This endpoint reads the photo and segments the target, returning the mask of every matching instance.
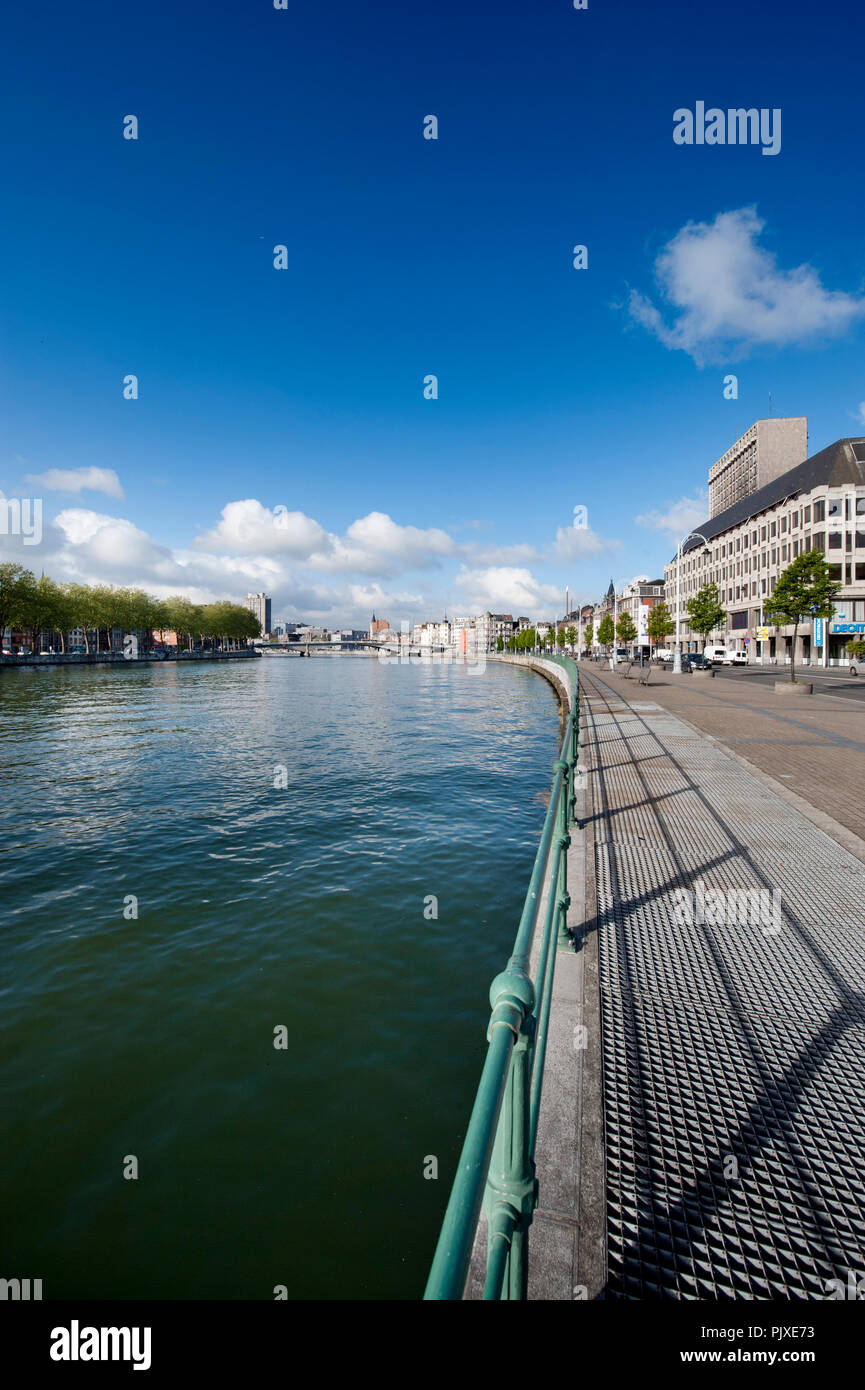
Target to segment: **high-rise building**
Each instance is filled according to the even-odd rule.
[[[257,594],[247,594],[244,605],[253,612],[260,624],[262,635],[270,634],[271,630],[271,597],[262,592]]]
[[[666,590],[674,617],[678,578],[682,643],[703,642],[689,630],[687,604],[706,584],[715,583],[726,614],[713,639],[735,650],[757,653],[758,658],[784,662],[792,656],[793,627],[778,627],[764,620],[764,605],[787,566],[800,555],[815,549],[825,554],[830,578],[841,585],[832,620],[806,619],[798,625],[796,660],[817,660],[825,664],[842,664],[847,642],[865,634],[865,437],[844,437],[699,525],[682,547],[680,576],[678,554],[665,566]]]
[[[787,472],[808,457],[807,417],[758,419],[710,468],[708,476],[710,517],[714,517]]]

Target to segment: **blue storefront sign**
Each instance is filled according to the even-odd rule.
[[[831,624],[830,629],[831,633],[856,634],[865,634],[865,623],[840,622],[836,621]],[[822,620],[816,620],[818,623]]]

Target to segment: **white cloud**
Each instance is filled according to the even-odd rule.
[[[437,528],[425,529],[400,525],[385,513],[373,512],[351,523],[343,538],[328,532],[317,522],[303,513],[278,506],[271,510],[254,498],[226,504],[217,525],[196,540],[197,548],[231,553],[251,552],[284,556],[310,569],[323,572],[380,574],[395,573],[407,568],[424,568],[438,565],[442,557],[455,554],[458,546],[451,536]]]
[[[229,502],[222,510],[220,522],[196,540],[197,548],[232,553],[251,551],[263,554],[283,554],[292,558],[305,559],[316,553],[326,553],[333,548],[334,540],[320,524],[299,511],[289,511],[283,506],[271,510],[254,498]]]
[[[676,542],[706,520],[709,506],[707,489],[698,489],[695,497],[684,497],[669,505],[665,511],[652,510],[634,518],[635,524],[662,532]]]
[[[865,401],[861,401],[858,406],[855,417],[858,423],[864,427],[865,427]]]
[[[51,469],[41,474],[29,474],[25,480],[29,483],[36,483],[45,490],[77,493],[85,490],[100,492],[110,497],[124,499],[124,493],[118,476],[115,470],[95,467],[88,467],[75,470]]]
[[[590,555],[598,554],[606,550],[621,549],[622,542],[616,539],[606,539],[588,527],[576,527],[572,526],[558,528],[554,548],[554,554],[557,560],[568,562]]]
[[[684,350],[700,364],[708,361],[733,360],[755,347],[800,344],[842,333],[865,314],[865,297],[824,289],[818,271],[807,263],[785,271],[778,266],[775,255],[757,243],[765,225],[753,206],[718,214],[712,223],[686,223],[655,259],[654,270],[662,297],[675,312],[670,326],[652,300],[635,290],[631,291],[628,308],[633,319],[654,334],[667,348]]]
[[[528,568],[494,566],[483,569],[461,569],[454,582],[464,594],[471,612],[495,611],[511,612],[514,617],[523,615],[542,617],[549,608],[549,616],[563,607],[564,593],[556,586],[541,583]]]

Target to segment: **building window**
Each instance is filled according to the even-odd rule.
[[[813,518],[815,523],[820,522],[825,520],[825,500],[818,500],[814,502],[814,511]]]
[[[815,550],[821,551],[825,551],[825,533],[816,533],[812,539],[812,545]]]
[[[785,515],[780,521],[780,530],[782,534],[786,532],[787,528],[787,519]]]
[[[769,528],[769,535],[774,538],[778,533],[778,525],[777,521],[773,521],[771,526]]]
[[[830,549],[840,549],[842,545],[842,537],[840,532],[833,531],[829,533],[828,543]]]
[[[842,582],[842,578],[841,565],[839,564],[828,566],[828,572],[830,580],[834,582]]]
[[[806,506],[803,511],[803,524],[810,524],[811,518],[811,506]]]

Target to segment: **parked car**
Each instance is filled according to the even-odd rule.
[[[683,655],[683,669],[686,664],[691,669],[706,669],[710,667],[712,663],[706,659],[705,654],[696,652]]]
[[[736,665],[748,665],[749,663],[748,653],[744,651],[734,651],[729,654],[729,664]]]
[[[851,662],[849,672],[851,676],[865,676],[865,658],[854,658]]]
[[[703,655],[708,663],[715,664],[724,664],[728,656],[728,648],[718,645],[705,646]]]
[[[674,660],[674,654],[671,649],[663,648],[658,648],[654,654],[654,659],[660,661]]]

